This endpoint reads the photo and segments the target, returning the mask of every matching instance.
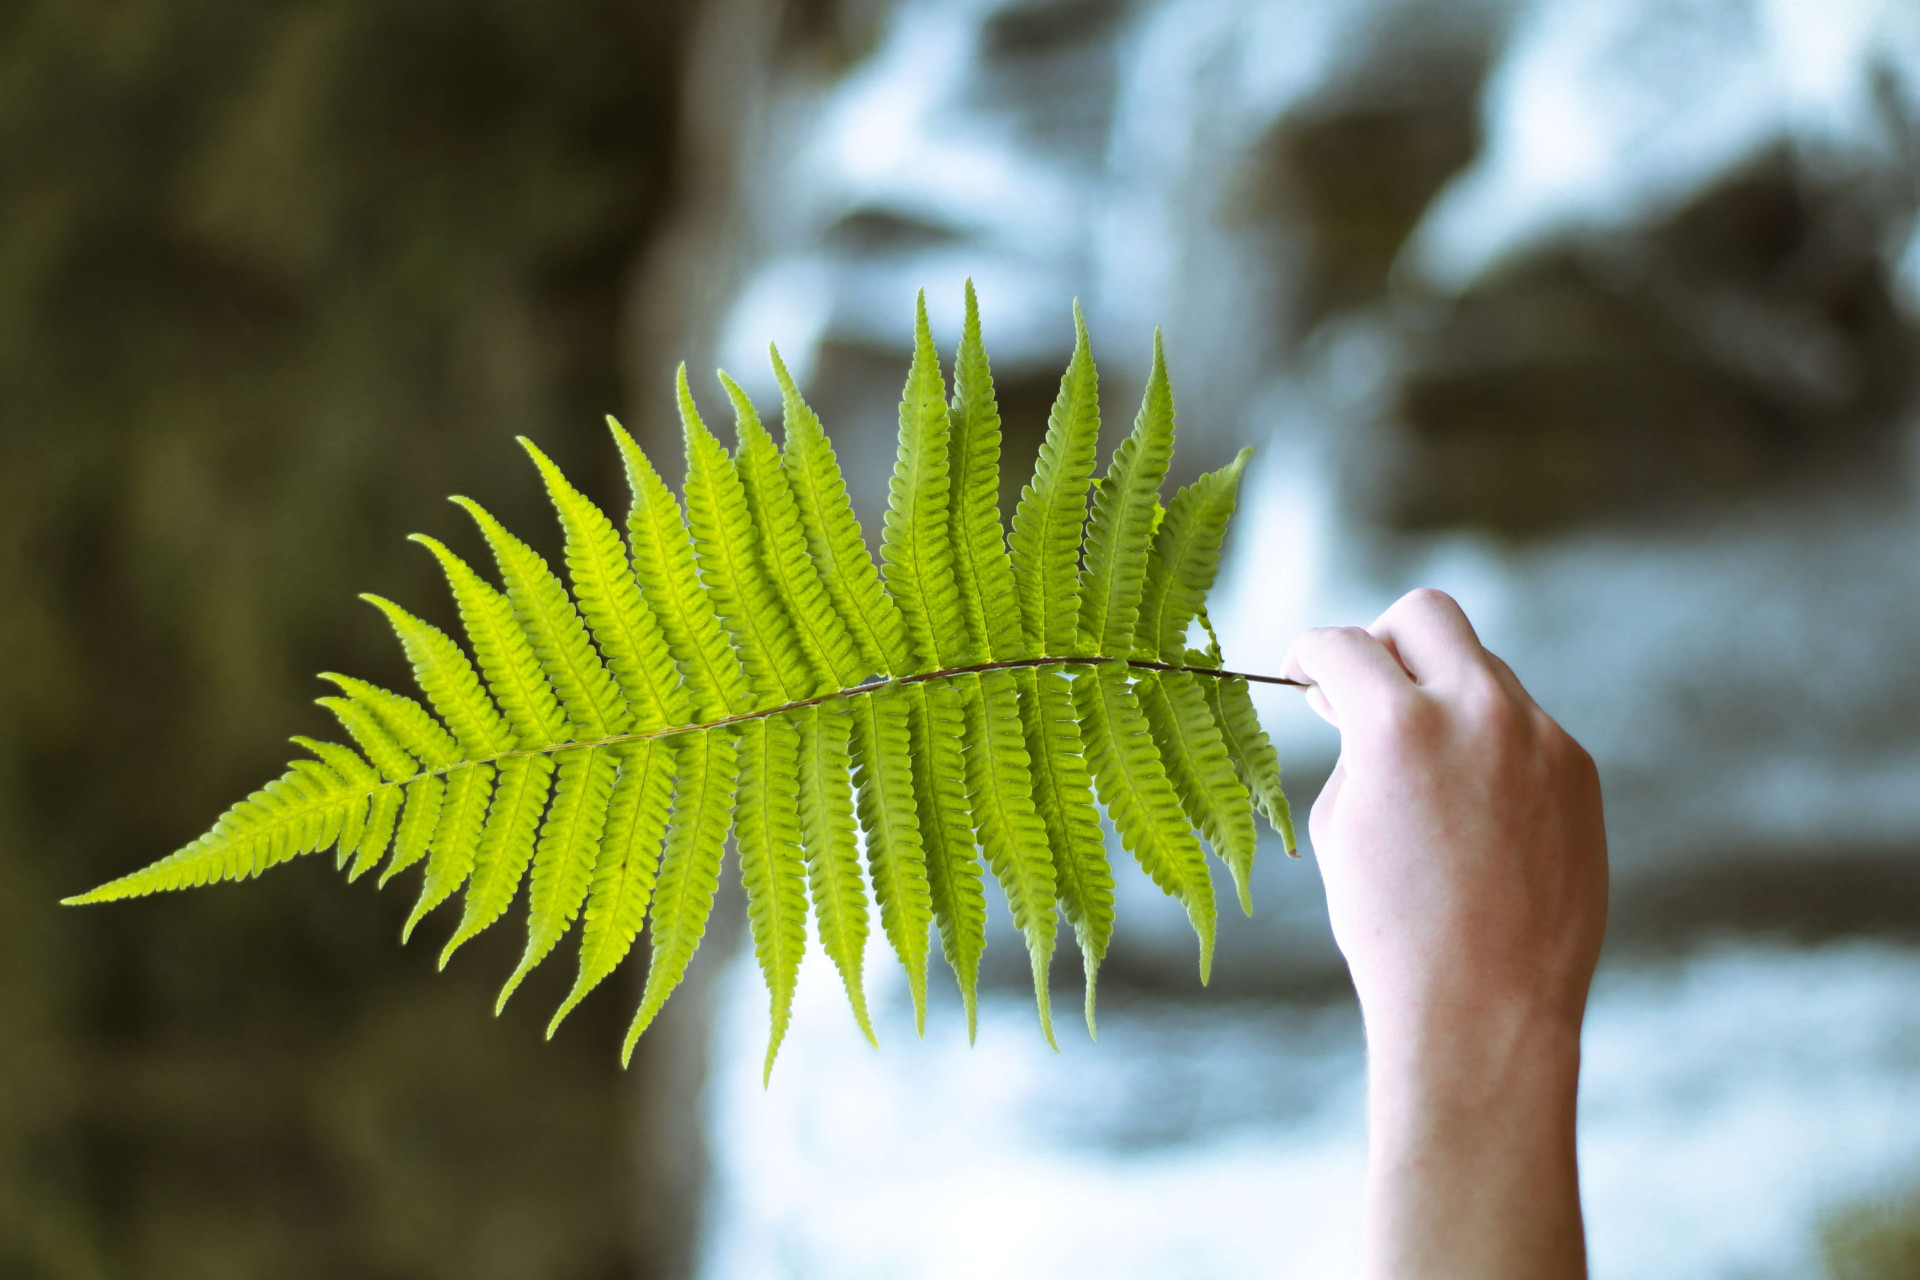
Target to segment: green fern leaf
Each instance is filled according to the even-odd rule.
[[[675,740],[677,784],[649,920],[651,961],[641,1001],[622,1046],[622,1064],[629,1062],[636,1043],[680,981],[702,937],[717,891],[725,840],[731,826],[739,775],[738,747],[733,736],[724,729],[686,735]]]
[[[413,665],[415,677],[442,721],[454,731],[459,759],[470,759],[510,749],[515,739],[482,688],[475,672],[463,653],[445,633],[376,595],[363,594],[361,598],[376,606],[387,616]]]
[[[354,851],[352,863],[347,872],[348,883],[352,883],[378,864],[388,851],[397,823],[405,793],[399,786],[389,786],[374,794],[365,827]]]
[[[813,562],[834,608],[844,620],[861,664],[860,677],[873,672],[903,672],[911,668],[912,658],[903,620],[892,598],[887,595],[853,512],[835,453],[814,413],[801,396],[776,349],[770,356],[783,397],[783,463]]]
[[[318,765],[312,770],[294,768],[229,809],[207,835],[148,867],[65,901],[75,905],[111,901],[227,880],[246,879],[294,856],[315,851],[329,814],[343,814],[352,793],[343,780]]]
[[[779,715],[747,723],[740,732],[740,788],[736,811],[736,833],[754,951],[770,994],[771,1029],[762,1080],[770,1079],[773,1063],[788,1026],[798,969],[805,943],[807,908],[804,862],[800,845],[798,758],[799,732],[789,716]]]
[[[532,442],[523,437],[518,440],[538,467],[560,519],[565,536],[565,556],[576,601],[594,641],[616,681],[636,728],[646,729],[685,723],[691,709],[659,626],[644,603],[619,536],[608,517],[575,489],[559,470]]]
[[[553,686],[577,737],[602,738],[621,732],[631,719],[622,695],[591,644],[585,625],[567,592],[545,561],[472,500],[457,496],[452,500],[474,519],[493,552],[517,620],[542,668]]]
[[[70,901],[94,902],[250,876],[295,856],[332,848],[349,881],[380,868],[379,883],[425,863],[403,936],[462,888],[464,906],[439,963],[504,916],[527,882],[527,945],[496,1001],[497,1011],[580,919],[578,972],[547,1034],[623,963],[645,926],[651,951],[646,983],[622,1048],[623,1063],[685,975],[714,905],[728,835],[736,835],[756,959],[770,990],[769,1073],[786,1031],[810,922],[841,977],[862,1034],[875,1038],[864,993],[869,881],[887,941],[906,972],[917,1030],[924,1030],[930,930],[955,974],[972,1039],[985,934],[983,851],[1030,953],[1041,1030],[1053,1042],[1047,980],[1058,912],[1072,925],[1085,964],[1087,1026],[1114,923],[1114,891],[1095,796],[1152,880],[1183,903],[1200,939],[1203,981],[1211,962],[1216,907],[1201,835],[1229,867],[1246,906],[1255,806],[1293,844],[1277,763],[1242,679],[1225,670],[1204,611],[1246,456],[1159,502],[1173,440],[1173,404],[1158,338],[1143,407],[1102,480],[1092,480],[1099,426],[1098,378],[1082,316],[1037,465],[1006,536],[997,506],[1002,426],[971,283],[949,397],[921,297],[878,564],[861,534],[831,442],[778,357],[785,443],[778,447],[741,389],[723,374],[739,442],[731,456],[702,424],[682,369],[675,383],[689,465],[678,499],[630,435],[608,419],[634,494],[624,533],[523,438],[561,523],[568,583],[476,503],[462,498],[499,566],[498,588],[437,540],[416,534],[446,574],[468,647],[390,600],[372,596],[404,647],[425,701],[331,673],[340,696],[322,697],[353,745],[295,738],[308,753],[176,853]],[[1184,648],[1194,620],[1209,636],[1206,653]]]
[[[411,539],[426,547],[437,559],[447,579],[475,656],[521,747],[536,748],[567,738],[567,725],[552,688],[515,616],[512,604],[442,543],[425,535],[415,534]]]
[[[1282,840],[1286,853],[1296,857],[1297,844],[1288,801],[1281,784],[1281,771],[1275,751],[1259,723],[1246,680],[1237,678],[1206,680],[1205,691],[1214,722],[1220,729],[1224,746],[1243,785],[1250,791],[1256,806]],[[1189,665],[1206,656],[1189,652]],[[1219,659],[1214,656],[1208,665],[1216,664]]]
[[[967,1020],[970,1043],[977,1032],[977,987],[980,962],[985,946],[985,899],[981,887],[981,868],[975,852],[973,824],[965,781],[964,712],[956,690],[943,682],[932,686],[914,685],[908,688],[910,756],[931,909],[940,933],[943,953],[957,980]]]
[[[950,482],[948,516],[954,555],[954,576],[972,660],[985,661],[1025,658],[1029,653],[1013,571],[997,506],[1000,473],[1001,427],[989,362],[983,346],[975,291],[970,280],[966,285],[964,330],[955,363],[953,398],[949,410]]]
[[[402,783],[419,769],[416,760],[401,747],[365,704],[347,698],[324,697],[316,701],[330,710],[388,783]],[[352,863],[346,874],[349,883],[356,881],[384,857],[393,835],[404,793],[399,786],[388,786],[373,793],[365,825],[351,850],[343,839],[340,854],[342,862],[351,855]]]
[[[841,709],[811,707],[792,713],[798,728],[801,839],[817,935],[841,976],[858,1026],[871,1044],[878,1043],[870,1023],[863,985],[864,952],[868,933],[868,903],[854,835],[854,805],[849,775],[851,721]]]
[[[404,944],[422,918],[465,884],[473,867],[494,779],[493,766],[477,763],[449,774],[438,819],[430,845],[430,854],[419,898],[402,929],[401,939]]]
[[[1107,950],[1113,924],[1113,884],[1078,722],[1075,717],[1070,684],[1060,666],[1016,671],[1023,732],[1032,767],[1032,795],[1035,809],[1044,825],[1053,860],[1055,890],[1063,914],[1073,929],[1082,954],[1085,979],[1084,1011],[1090,1034],[1094,1031],[1094,1000],[1098,970]]]
[[[1080,600],[1078,556],[1087,513],[1087,497],[1092,482],[1100,425],[1097,372],[1078,303],[1074,304],[1075,349],[1052,409],[1032,481],[1026,485],[1012,521],[1011,554],[1026,639],[1032,653],[1065,656],[1078,647]]]
[[[760,564],[813,674],[815,689],[839,688],[856,683],[866,675],[844,621],[830,601],[810,557],[810,551],[780,454],[744,391],[723,372],[721,379],[735,411],[738,446],[735,461],[752,520]]]
[[[573,987],[546,1027],[550,1039],[566,1015],[625,958],[643,925],[654,888],[673,788],[675,762],[673,748],[667,740],[655,739],[635,743],[620,760],[584,914],[578,976]]]
[[[459,947],[495,922],[505,912],[515,896],[533,855],[541,816],[547,802],[555,767],[552,755],[531,755],[506,758],[500,763],[492,803],[478,845],[464,903],[462,918],[440,955],[437,965],[443,969]]]
[[[377,883],[382,888],[399,873],[409,868],[426,855],[433,835],[437,829],[446,789],[445,778],[437,775],[426,775],[416,779],[405,787],[406,798],[394,840],[392,856]]]
[[[1185,635],[1214,581],[1227,525],[1234,511],[1239,480],[1252,451],[1244,448],[1229,466],[1207,474],[1180,490],[1155,534],[1134,639],[1136,653],[1146,658],[1179,661],[1185,650]]]
[[[1015,682],[1009,671],[992,671],[958,680],[965,719],[965,758],[970,802],[981,844],[1006,895],[1015,926],[1022,931],[1029,951],[1039,1018],[1050,1047],[1054,1045],[1048,985],[1055,930],[1055,888],[1053,862],[1046,829],[1032,802],[1032,763],[1025,744]]]
[[[968,641],[963,652],[976,661],[999,661],[1029,656],[1018,593],[997,506],[1001,432],[989,363],[982,342],[976,294],[968,281],[962,337],[955,363],[954,392],[949,409],[950,469],[949,523],[955,563],[954,576]],[[1050,1045],[1054,1043],[1047,983],[1054,941],[1054,874],[1046,829],[1033,804],[1031,763],[1024,738],[1017,685],[1008,671],[958,680],[965,718],[969,797],[979,843],[1004,890],[1015,922],[1028,944],[1041,1025]]]
[[[1128,680],[1124,663],[1110,662],[1079,672],[1074,679],[1074,700],[1083,725],[1090,773],[1125,846],[1160,889],[1182,902],[1200,943],[1200,969],[1203,983],[1209,978],[1216,930],[1216,910],[1210,877],[1199,844],[1183,817],[1177,796],[1149,733],[1147,722]]]
[[[341,869],[356,850],[364,833],[373,795],[382,782],[381,774],[357,753],[343,746],[296,735],[290,740],[320,758],[359,797],[350,800],[340,819],[340,828],[334,841],[323,841],[319,847],[323,849],[333,842],[337,850],[336,870]]]
[[[387,781],[402,782],[412,777],[419,769],[414,757],[405,751],[365,704],[348,698],[324,697],[316,701],[334,714],[368,759]]]
[[[314,754],[332,770],[348,787],[369,792],[380,785],[382,778],[379,772],[356,752],[344,746],[296,735],[290,740]]]
[[[559,752],[553,799],[540,832],[533,860],[529,895],[528,940],[523,956],[496,999],[496,1015],[527,975],[552,951],[575,919],[587,895],[619,761],[618,749],[587,747]]]
[[[659,623],[698,716],[705,720],[750,708],[751,700],[744,669],[729,643],[718,616],[699,581],[693,547],[679,503],[630,435],[612,418],[607,419],[623,458],[633,496],[628,525],[633,566],[642,594]],[[690,395],[683,402],[684,411],[691,412]]]
[[[917,1032],[924,1035],[929,932],[932,910],[911,755],[909,694],[897,689],[884,689],[849,699],[853,723],[852,758],[860,818],[874,896],[880,908],[882,928],[906,972]]]
[[[1228,757],[1218,726],[1194,675],[1152,672],[1142,674],[1135,687],[1153,739],[1184,813],[1231,872],[1243,912],[1252,915],[1250,879],[1257,842],[1248,790],[1241,782]]]
[[[1085,563],[1081,576],[1080,640],[1087,653],[1122,656],[1132,651],[1160,487],[1167,470],[1173,448],[1174,410],[1160,335],[1156,329],[1152,368],[1133,430],[1116,451],[1095,493],[1086,538]]]
[[[899,449],[890,487],[882,541],[882,569],[887,591],[899,608],[913,654],[912,672],[928,671],[947,663],[961,664],[966,643],[959,592],[954,579],[954,554],[950,534],[949,425],[944,382],[930,332],[923,293],[917,303],[914,354],[899,412]]]
[[[818,680],[807,665],[789,618],[778,606],[775,590],[761,561],[746,493],[733,460],[701,421],[681,369],[678,382],[683,427],[687,449],[686,503],[700,577],[744,664],[755,710],[813,695]]]
[[[385,734],[429,769],[448,770],[464,761],[459,744],[443,725],[414,700],[355,678],[332,673],[322,673],[321,678],[332,683],[369,714]],[[411,776],[414,770],[410,761],[405,776]]]

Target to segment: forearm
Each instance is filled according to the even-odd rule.
[[[1369,628],[1317,628],[1294,642],[1282,671],[1309,684],[1309,704],[1341,729],[1341,757],[1309,816],[1334,935],[1348,961],[1368,1028],[1369,1169],[1361,1255],[1366,1280],[1581,1280],[1586,1271],[1574,1144],[1580,1025],[1605,926],[1608,876],[1599,776],[1592,760],[1531,698],[1505,663],[1485,650],[1455,602],[1438,592],[1416,591],[1398,601]]]
[[[1579,1062],[1578,1027],[1523,1011],[1477,1012],[1470,1021],[1435,1017],[1427,1028],[1370,1027],[1368,1077],[1369,1163],[1361,1274],[1368,1280],[1571,1280],[1586,1276],[1575,1154],[1575,1102]],[[1475,1028],[1471,1042],[1447,1030],[1446,1022]]]

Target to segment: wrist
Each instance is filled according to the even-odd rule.
[[[1369,1277],[1573,1277],[1585,1274],[1574,1141],[1580,1042],[1577,1023],[1518,1003],[1456,1011],[1456,1015],[1368,1028],[1369,1230],[1363,1273]]]
[[[1492,999],[1459,996],[1424,1000],[1415,1008],[1383,1013],[1374,1008],[1364,1008],[1370,1084],[1400,1093],[1411,1089],[1423,1094],[1462,1094],[1458,1101],[1469,1104],[1477,1093],[1499,1098],[1506,1087],[1524,1084],[1533,1092],[1551,1085],[1570,1091],[1577,1086],[1581,1016],[1522,997]]]

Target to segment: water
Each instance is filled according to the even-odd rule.
[[[739,964],[726,984],[716,1067],[707,1101],[717,1166],[702,1276],[709,1280],[827,1277],[1025,1278],[1322,1277],[1353,1272],[1364,1156],[1360,1024],[1351,1006],[1133,1004],[1104,1010],[1099,1044],[1088,1044],[1063,1000],[1059,1055],[1045,1048],[1027,998],[996,992],[983,998],[978,1044],[969,1050],[957,1006],[937,1003],[918,1042],[897,976],[878,976],[882,1052],[860,1042],[829,967],[814,955],[804,967],[794,1028],[767,1091],[760,1090],[766,999],[750,963]],[[1817,1226],[1834,1209],[1920,1177],[1920,950],[1859,942],[1807,949],[1729,940],[1677,961],[1604,969],[1588,1017],[1581,1105],[1583,1183],[1595,1280],[1819,1275]]]

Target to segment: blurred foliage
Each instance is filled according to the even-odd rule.
[[[599,415],[637,400],[616,345],[630,273],[665,212],[687,2],[213,1],[18,0],[0,7],[0,951],[0,1276],[602,1276],[647,1269],[629,1232],[632,1150],[611,1039],[624,1015],[611,992],[551,1046],[538,1040],[539,992],[501,1024],[476,1011],[513,958],[498,948],[461,957],[452,982],[430,980],[432,947],[397,950],[398,907],[343,888],[319,865],[264,883],[117,910],[60,911],[58,896],[176,848],[232,797],[273,774],[289,731],[325,732],[312,671],[336,667],[401,680],[399,652],[354,590],[439,601],[425,557],[398,541],[412,527],[464,538],[442,495],[467,490],[523,525],[543,500],[510,434],[532,433],[599,498],[611,492]]]
[[[1851,1207],[1832,1216],[1823,1226],[1822,1241],[1827,1272],[1831,1280],[1913,1280],[1920,1275],[1920,1190],[1898,1203],[1878,1202]]]

